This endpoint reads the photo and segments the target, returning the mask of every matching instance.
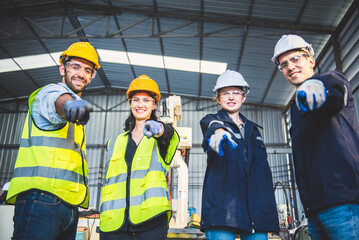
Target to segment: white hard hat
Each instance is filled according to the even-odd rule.
[[[306,51],[311,55],[309,56],[314,56],[314,51],[311,45],[312,44],[307,43],[303,38],[297,35],[283,35],[278,41],[276,45],[274,50],[274,54],[271,60],[276,63],[277,62],[277,58],[284,53],[296,49],[300,49]]]
[[[4,184],[2,188],[2,191],[8,191],[10,183],[11,182],[8,182]]]
[[[231,70],[227,70],[227,71],[221,74],[218,78],[216,82],[216,84],[213,90],[215,92],[220,89],[225,87],[234,86],[243,87],[244,92],[245,90],[245,94],[246,96],[249,92],[249,85],[245,80],[243,76],[238,72]]]

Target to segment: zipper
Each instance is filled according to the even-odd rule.
[[[238,130],[242,140],[244,147],[244,151],[245,169],[245,178],[246,184],[245,182],[246,192],[246,197],[247,211],[250,223],[250,232],[255,233],[254,223],[252,220],[249,207],[248,194],[248,155],[247,146],[244,137],[241,132],[239,128],[236,124],[234,124],[235,126]],[[249,137],[252,135],[254,128],[255,127],[252,127]]]
[[[82,126],[83,133],[83,137],[82,142],[80,148],[81,157],[82,161],[82,168],[83,174],[84,184],[87,188],[89,186],[86,183],[85,171],[84,166],[84,158],[82,148],[84,144],[85,140],[85,133],[84,126]]]
[[[127,222],[127,229],[125,230],[129,231],[130,223],[129,209],[130,207],[130,186],[131,176],[131,172],[133,160],[133,158],[130,163],[127,163],[125,158],[125,160],[124,160],[127,166],[127,170],[126,187],[126,205],[124,219],[125,217],[124,222]],[[131,134],[127,135],[128,139],[124,156],[126,156],[126,152],[127,152],[129,148],[128,145],[130,141],[134,141],[131,138]]]
[[[253,233],[255,233],[254,223],[251,217],[250,208],[249,209],[248,192],[248,155],[247,146],[245,142],[245,140],[240,131],[239,131],[242,138],[242,139],[244,146],[244,150],[245,168],[245,175],[246,197],[247,211],[250,223],[250,231]],[[252,128],[250,133],[249,136],[251,136],[253,132],[253,128]]]

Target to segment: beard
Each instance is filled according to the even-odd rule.
[[[75,94],[77,94],[82,93],[86,88],[88,85],[88,81],[85,79],[77,76],[76,78],[81,79],[84,83],[85,84],[81,87],[79,87],[74,84],[73,83],[75,77],[74,77],[75,75],[70,76],[72,75],[67,74],[67,71],[65,71],[65,77],[64,75],[65,83]]]

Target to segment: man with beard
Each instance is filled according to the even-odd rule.
[[[88,208],[89,197],[88,182],[88,169],[86,159],[86,144],[84,126],[88,121],[92,107],[90,103],[81,99],[82,92],[96,75],[96,70],[100,68],[97,52],[88,42],[76,42],[61,54],[59,70],[62,77],[61,83],[47,85],[33,92],[28,99],[29,109],[24,126],[14,171],[7,196],[7,203],[15,204],[14,227],[13,239],[63,239],[75,239],[78,219],[78,207]]]

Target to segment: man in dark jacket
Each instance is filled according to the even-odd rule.
[[[219,76],[214,90],[217,94],[216,98],[222,109],[215,114],[207,114],[200,122],[204,138],[202,145],[208,156],[207,167],[203,186],[201,231],[204,231],[208,240],[217,239],[235,239],[235,235],[239,234],[242,239],[250,239],[257,240],[268,239],[268,232],[275,232],[279,231],[278,217],[273,189],[272,175],[267,160],[267,153],[259,131],[260,126],[253,122],[248,120],[240,113],[240,109],[249,91],[249,86],[240,73],[228,70]]]
[[[312,239],[335,239],[348,240],[359,239],[359,125],[355,112],[354,101],[348,80],[340,72],[332,71],[319,75],[314,73],[315,60],[313,48],[298,35],[283,35],[276,45],[272,61],[276,63],[287,80],[297,88],[295,98],[291,103],[291,119],[292,125],[291,132],[296,179],[300,195],[308,221],[309,232]]]

